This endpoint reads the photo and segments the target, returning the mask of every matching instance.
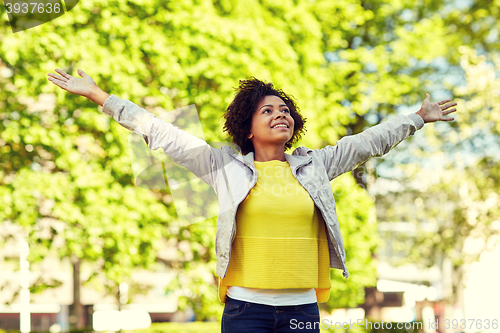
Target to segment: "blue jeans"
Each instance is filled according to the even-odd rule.
[[[221,333],[290,333],[294,332],[307,333],[320,333],[320,320],[319,309],[317,303],[287,306],[273,306],[237,300],[227,297],[222,317],[221,329]]]

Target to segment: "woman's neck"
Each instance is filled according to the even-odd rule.
[[[265,162],[273,160],[286,161],[285,157],[284,148],[285,147],[269,147],[265,149],[255,149],[255,152],[254,161],[263,162]]]

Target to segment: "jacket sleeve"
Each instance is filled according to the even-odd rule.
[[[330,181],[346,172],[351,171],[371,157],[377,156],[381,156],[387,153],[402,141],[415,133],[419,129],[423,127],[424,123],[423,119],[417,114],[411,114],[409,115],[399,115],[385,122],[370,128],[358,134],[354,135],[346,136],[339,140],[335,146],[327,146],[316,151],[323,162]]]
[[[192,172],[213,188],[218,174],[218,168],[216,154],[220,154],[220,150],[212,148],[205,141],[190,134],[162,120],[146,110],[127,100],[123,100],[114,95],[110,95],[103,104],[103,112],[109,115],[124,127],[142,136],[150,149],[153,150],[160,148],[164,149],[165,154],[172,158],[174,162],[184,167]]]

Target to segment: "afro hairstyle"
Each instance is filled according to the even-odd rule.
[[[266,83],[253,77],[239,81],[239,87],[235,89],[236,93],[235,97],[224,114],[225,122],[223,130],[228,132],[234,143],[240,147],[241,153],[245,155],[251,152],[255,152],[252,142],[248,137],[251,128],[253,115],[256,110],[258,104],[267,96],[273,95],[281,98],[290,110],[290,115],[295,121],[292,138],[285,144],[285,150],[291,148],[293,144],[299,141],[305,130],[304,126],[306,118],[302,117],[299,110],[294,100],[280,89],[275,89],[272,83]]]

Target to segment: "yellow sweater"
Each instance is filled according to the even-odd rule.
[[[325,302],[329,299],[331,285],[329,265],[329,254],[324,222],[320,212],[305,189],[300,185],[292,173],[288,163],[274,160],[267,162],[254,162],[258,173],[257,183],[243,202],[239,205],[236,218],[236,236],[232,245],[230,264],[225,279],[219,279],[219,300],[225,303],[227,286],[235,286],[268,289],[303,288],[315,288],[318,303]]]

